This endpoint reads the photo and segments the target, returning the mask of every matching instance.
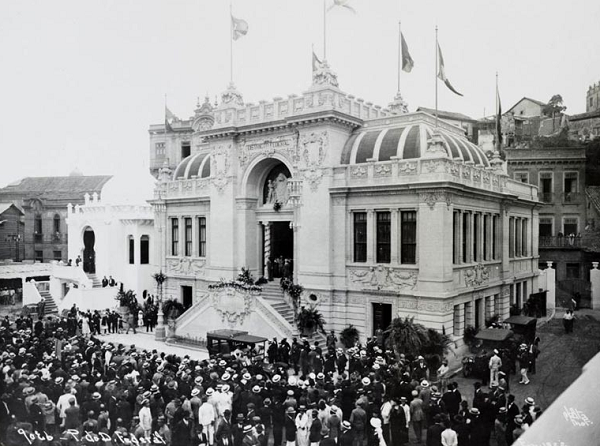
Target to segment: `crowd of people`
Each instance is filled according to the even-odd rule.
[[[521,408],[509,392],[507,379],[502,376],[489,392],[476,382],[473,401],[462,398],[458,383],[434,379],[423,357],[412,358],[385,350],[375,337],[365,345],[348,349],[338,348],[334,333],[329,335],[325,346],[302,339],[272,339],[264,358],[252,361],[252,355],[236,352],[201,361],[166,353],[106,342],[95,332],[82,333],[67,318],[46,324],[29,318],[4,319],[1,324],[0,439],[6,445],[78,445],[161,444],[179,446],[215,445],[220,446],[315,446],[401,446],[407,444],[410,437],[428,445],[461,446],[486,446],[494,436],[497,445],[509,445],[537,419],[542,410],[528,397]]]

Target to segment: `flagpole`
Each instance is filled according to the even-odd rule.
[[[496,113],[496,149],[500,154],[501,140],[500,142],[499,127],[499,123],[500,117],[498,111],[499,113],[499,105],[498,101],[499,97],[498,82],[498,73],[496,70],[496,96],[495,94],[496,100],[495,99],[496,105],[496,109],[495,107]]]
[[[399,27],[398,29],[399,31],[399,38],[398,43],[399,47],[398,56],[398,71],[397,88],[398,94],[400,94],[401,86],[401,82],[402,58],[402,41],[401,26],[401,22],[400,19],[398,23]]]
[[[436,50],[435,67],[435,126],[437,129],[438,125],[438,58],[439,54],[438,37],[438,28],[436,24],[435,31],[435,35],[436,45],[435,52]]]
[[[326,29],[327,31],[326,16],[327,13],[326,8],[326,0],[323,0],[323,51],[323,61],[325,62],[327,58],[326,47]]]
[[[232,4],[232,0],[230,0],[230,20],[229,18],[230,24],[230,83],[233,84],[233,25]]]

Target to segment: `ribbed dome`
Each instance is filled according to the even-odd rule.
[[[427,146],[427,140],[432,137],[434,129],[428,124],[424,122],[406,123],[375,130],[362,130],[349,138],[342,153],[341,164],[356,164],[365,163],[370,159],[377,161],[389,161],[392,156],[402,159],[414,159],[421,158]],[[478,166],[489,167],[489,162],[483,151],[477,146],[469,141],[465,137],[440,127],[438,131],[441,135],[448,155],[451,159],[472,162]]]
[[[194,154],[196,155],[191,155],[182,160],[180,164],[177,167],[173,176],[173,180],[190,179],[194,176],[198,178],[206,178],[210,176],[210,155],[206,154]]]

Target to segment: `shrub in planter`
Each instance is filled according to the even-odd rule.
[[[185,310],[183,304],[178,301],[174,299],[168,299],[163,302],[163,312],[166,317],[170,319],[174,319],[180,316]]]
[[[119,301],[119,306],[127,308],[129,312],[133,314],[137,314],[137,313],[140,308],[139,304],[137,300],[135,292],[132,290],[123,291],[119,290],[115,299]]]
[[[354,347],[356,343],[359,339],[359,332],[357,328],[351,324],[349,326],[343,329],[340,333],[340,341],[344,346],[345,348],[349,348]]]
[[[469,325],[465,327],[463,334],[463,340],[465,344],[469,346],[471,349],[475,347],[477,343],[476,336],[478,332],[478,329],[471,325]]]
[[[296,320],[299,331],[304,334],[311,334],[318,330],[325,334],[324,325],[325,321],[321,313],[315,309],[313,309],[302,307],[297,316]]]
[[[521,310],[514,304],[510,306],[510,308],[509,312],[510,316],[517,316],[521,314]]]
[[[249,285],[254,285],[254,281],[255,282],[249,269],[242,267],[240,273],[238,274],[237,281]]]

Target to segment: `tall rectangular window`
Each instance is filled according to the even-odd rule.
[[[185,141],[181,143],[181,155],[182,159],[186,158],[186,157],[190,156],[191,152],[191,145],[189,141]]]
[[[179,230],[179,222],[177,218],[172,218],[171,221],[171,255],[173,256],[177,256],[178,254]]]
[[[355,212],[354,215],[354,262],[366,262],[367,258],[367,212]]]
[[[470,245],[469,238],[469,231],[470,213],[464,212],[462,215],[463,222],[462,227],[462,262],[465,263],[469,262],[470,257],[469,254],[469,249]]]
[[[156,143],[155,144],[155,153],[157,157],[164,157],[165,155],[165,142],[158,142]]]
[[[552,236],[553,230],[553,217],[540,217],[539,222],[539,236],[542,237],[548,237]]]
[[[185,256],[191,256],[192,254],[192,249],[193,245],[192,238],[192,218],[185,218],[184,220],[185,238]]]
[[[149,236],[145,235],[143,235],[140,239],[140,264],[149,264]]]
[[[564,236],[577,235],[578,231],[578,219],[576,218],[564,218],[563,226],[564,232]]]
[[[480,241],[480,220],[481,214],[475,213],[473,220],[473,251],[474,261],[479,261],[481,257],[480,248],[481,250]]]
[[[128,236],[128,258],[129,264],[134,264],[135,262],[135,241],[132,235]]]
[[[416,223],[416,211],[403,211],[401,214],[401,264],[416,264],[416,248],[417,244]]]
[[[509,258],[514,258],[515,254],[515,218],[510,216],[509,221]]]
[[[198,253],[199,257],[206,257],[206,250],[207,234],[206,217],[198,217]]]
[[[459,242],[460,240],[459,235],[459,231],[460,227],[459,222],[460,215],[459,211],[454,211],[453,216],[453,263],[456,264],[460,263],[460,249]]]
[[[490,227],[489,224],[489,220],[490,216],[488,215],[484,215],[483,218],[483,260],[488,260],[490,259],[489,238],[489,231]]]
[[[495,215],[494,215],[492,219],[492,259],[496,261],[499,257],[498,248],[499,241],[498,236],[499,238],[498,228],[499,216]]]
[[[528,254],[528,219],[522,219],[522,224],[521,235],[522,239],[521,246],[521,252],[522,256],[527,256]]]
[[[377,263],[390,263],[391,259],[391,212],[377,212],[377,232],[376,236],[377,250],[376,259]]]

